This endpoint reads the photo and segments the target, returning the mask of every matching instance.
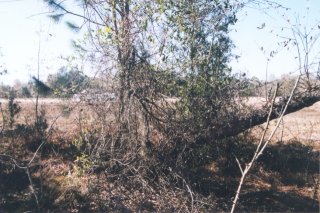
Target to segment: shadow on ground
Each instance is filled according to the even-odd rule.
[[[285,143],[281,142],[269,145],[265,151],[253,168],[243,187],[240,197],[239,211],[278,212],[288,211],[293,212],[318,212],[319,208],[319,190],[317,186],[319,183],[319,152],[314,150],[311,146],[305,145],[298,141],[290,141]],[[226,141],[222,151],[221,149],[218,157],[214,157],[213,150],[208,149],[208,153],[202,153],[202,155],[212,156],[207,162],[203,160],[202,164],[208,164],[213,159],[218,168],[217,172],[209,171],[201,165],[196,165],[197,169],[193,167],[193,172],[189,173],[189,179],[194,185],[194,190],[206,196],[213,195],[219,199],[221,204],[219,207],[227,212],[232,204],[232,199],[235,194],[241,174],[235,159],[237,157],[243,165],[251,159],[256,148],[253,143],[242,140],[236,140],[239,142],[235,142]]]
[[[310,198],[306,197],[300,196],[294,193],[286,193],[270,190],[265,190],[261,191],[242,194],[238,207],[238,211],[249,212],[247,211],[264,212],[318,212],[319,208],[318,202]]]
[[[304,145],[298,141],[292,141],[288,143],[277,143],[269,146],[253,169],[241,193],[237,211],[274,212],[318,212],[319,204],[316,191],[307,194],[299,193],[308,187],[312,190],[316,190],[316,181],[319,177],[319,152],[315,151],[309,146]],[[255,145],[244,140],[234,139],[219,145],[218,150],[216,145],[192,147],[194,161],[188,163],[183,172],[184,177],[195,194],[212,199],[216,199],[218,209],[226,211],[230,210],[232,198],[235,194],[240,175],[239,169],[235,161],[235,156],[243,163],[248,162],[254,151]],[[79,209],[88,212],[99,211],[132,212],[143,210],[145,212],[152,212],[156,211],[148,197],[133,210],[124,205],[120,194],[102,199],[97,197],[100,191],[92,190],[85,195],[81,194],[75,189],[70,190],[64,195],[65,199],[56,206],[54,202],[61,193],[57,185],[42,185],[42,192],[40,196],[40,179],[33,178],[41,200],[42,210],[53,212],[60,212],[67,209]],[[30,183],[24,170],[0,163],[0,212],[20,212],[37,209],[30,188]],[[90,206],[92,202],[101,203],[101,209],[92,210]],[[216,166],[215,170],[208,169],[207,165],[212,163]],[[275,188],[270,187],[274,182],[279,186]],[[296,189],[283,191],[283,187]],[[37,168],[33,168],[33,173],[37,173]],[[107,181],[103,179],[99,182]]]

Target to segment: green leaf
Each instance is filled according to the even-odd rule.
[[[108,34],[112,32],[112,28],[110,26],[106,26],[105,28],[105,32]]]

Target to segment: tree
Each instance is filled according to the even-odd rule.
[[[277,117],[277,111],[282,108],[284,102],[280,102],[269,114],[264,110],[249,112],[237,106],[238,89],[243,87],[241,80],[230,74],[230,68],[226,65],[232,56],[231,51],[233,46],[228,36],[229,27],[236,22],[236,11],[242,7],[237,3],[233,4],[228,1],[210,1],[160,0],[156,1],[122,0],[101,1],[82,1],[83,14],[75,13],[61,3],[50,0],[47,1],[56,13],[50,17],[57,20],[68,14],[81,17],[88,30],[83,44],[76,43],[76,47],[84,51],[94,63],[98,62],[101,72],[110,75],[117,95],[115,122],[102,120],[113,116],[104,116],[110,108],[95,106],[96,111],[102,121],[101,130],[95,146],[89,152],[90,157],[97,156],[104,160],[110,172],[119,172],[125,177],[137,175],[145,187],[146,179],[157,180],[162,173],[168,174],[178,186],[186,184],[192,198],[193,194],[188,185],[189,180],[183,176],[199,166],[196,156],[204,153],[201,148],[195,151],[195,147],[208,145],[217,149],[221,138],[234,136],[256,125]],[[57,75],[57,79],[51,81],[59,87],[72,88],[69,83],[69,74],[63,73]],[[288,106],[288,112],[292,112],[304,106],[314,103],[318,97],[308,97],[301,106],[299,100]],[[152,128],[165,135],[165,140],[154,144],[150,135]],[[114,132],[106,132],[106,122],[114,124]],[[177,102],[167,103],[166,95],[175,97]],[[75,23],[68,23],[69,27],[75,30],[80,29]]]
[[[52,93],[52,89],[43,82],[37,78],[33,76],[32,78],[34,87],[34,91],[36,91],[36,93],[40,95],[45,97],[51,94]]]
[[[27,98],[33,97],[32,96],[32,95],[28,87],[26,86],[22,86],[21,89],[21,96]]]
[[[144,97],[141,97],[141,92],[148,93],[148,90],[141,89],[146,82],[145,77],[152,75],[154,68],[149,64],[147,51],[143,47],[144,38],[143,37],[146,30],[144,26],[146,18],[148,22],[148,10],[154,5],[153,1],[137,1],[123,0],[117,1],[115,0],[103,2],[85,2],[81,5],[85,12],[84,15],[77,14],[71,11],[62,4],[52,0],[46,2],[53,8],[56,13],[50,17],[57,20],[68,14],[74,15],[83,18],[84,26],[88,26],[88,35],[91,47],[93,46],[95,50],[89,53],[98,58],[102,63],[101,67],[104,72],[111,73],[113,79],[115,79],[115,87],[117,88],[119,100],[119,110],[116,117],[119,128],[117,139],[112,144],[112,151],[114,146],[120,146],[124,145],[129,147],[138,144],[137,147],[131,147],[131,150],[139,149],[139,147],[144,146],[144,141],[138,143],[132,143],[123,142],[123,138],[137,138],[136,136],[127,136],[137,131],[130,131],[139,127],[135,123],[137,114],[141,113],[142,107],[136,108]],[[76,29],[77,25],[68,23],[71,28]],[[146,11],[146,15],[141,15]]]
[[[54,10],[53,19],[58,20],[69,14],[84,18],[81,26],[87,26],[87,39],[82,43],[77,42],[75,46],[86,51],[90,58],[100,62],[99,69],[109,74],[114,81],[114,87],[117,92],[119,109],[116,115],[117,133],[104,149],[114,158],[114,154],[119,154],[123,157],[129,154],[133,157],[146,157],[152,149],[150,134],[152,128],[166,135],[169,141],[174,145],[180,136],[185,135],[183,141],[197,141],[200,136],[208,140],[221,128],[228,126],[229,120],[233,118],[232,107],[226,107],[233,104],[236,90],[232,83],[233,78],[230,73],[230,69],[227,64],[231,56],[232,43],[228,36],[229,26],[236,22],[236,13],[239,8],[238,3],[232,4],[228,0],[218,1],[189,1],[181,0],[177,1],[165,0],[156,1],[126,0],[115,0],[103,2],[86,1],[81,4],[84,14],[77,14],[62,3],[51,0],[46,1]],[[175,94],[179,98],[177,104],[166,104],[165,96],[169,94]],[[78,29],[77,24],[68,24],[73,29]]]
[[[16,115],[20,112],[21,108],[15,101],[16,95],[16,94],[15,90],[11,89],[9,92],[8,103],[8,113],[9,119],[8,117],[9,123],[9,127],[12,128],[14,124]]]
[[[69,97],[74,94],[82,91],[88,83],[88,77],[87,77],[80,71],[75,67],[71,68],[69,71],[67,67],[61,67],[58,72],[59,73],[49,75],[47,79],[47,84],[51,87],[55,94],[56,95],[60,97]]]
[[[187,84],[181,88],[181,106],[180,110],[183,116],[183,126],[187,128],[182,131],[191,132],[196,136],[209,137],[212,129],[219,128],[220,125],[219,120],[225,120],[224,115],[228,114],[225,106],[232,104],[235,94],[231,83],[233,78],[230,73],[230,69],[227,65],[231,57],[232,43],[228,36],[229,26],[233,25],[236,21],[236,15],[237,8],[228,1],[164,1],[167,8],[164,13],[166,15],[169,27],[171,41],[166,44],[167,54],[176,57],[170,60],[164,54],[165,61],[168,65],[175,64],[174,69],[186,78]],[[170,48],[174,50],[170,54]],[[187,125],[192,121],[193,125]]]

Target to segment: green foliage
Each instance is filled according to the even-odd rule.
[[[241,85],[239,92],[239,95],[242,97],[251,97],[249,96],[255,97],[253,96],[259,97],[263,95],[262,90],[263,90],[262,88],[264,84],[256,77],[252,77],[251,79],[245,77],[245,75],[241,75],[237,80],[238,81],[233,83],[237,83]]]
[[[67,67],[61,67],[57,74],[55,74],[49,75],[47,81],[50,86],[53,90],[55,95],[59,97],[69,97],[76,93],[81,92],[86,86],[89,80],[87,76],[86,76],[80,71],[76,67],[72,67],[70,71]]]
[[[78,138],[73,139],[72,144],[72,145],[76,147],[76,149],[80,152],[86,151],[86,148],[88,144],[88,141],[86,140],[85,139],[83,136],[79,136]]]
[[[17,93],[13,90],[10,90],[8,100],[9,98],[8,104],[9,120],[9,127],[12,128],[13,128],[13,127],[15,120],[16,115],[21,111],[21,107],[15,102],[16,94]]]
[[[64,18],[62,17],[66,14],[56,14],[52,15],[49,15],[49,16],[53,21],[57,23],[60,22],[61,18]]]
[[[85,175],[92,169],[93,165],[93,163],[91,159],[90,160],[90,156],[83,153],[76,157],[75,163],[76,163],[73,169],[74,169],[74,172],[79,176]]]
[[[34,90],[37,91],[38,94],[45,97],[51,94],[52,93],[52,89],[43,82],[35,77],[34,76],[32,77],[34,85]]]
[[[79,136],[75,138],[72,140],[72,144],[76,149],[76,158],[74,168],[75,173],[80,176],[87,174],[93,167],[94,163],[92,158],[91,157],[91,133],[85,128],[83,127],[79,127],[81,128]]]
[[[69,28],[73,31],[75,32],[79,32],[81,28],[74,23],[70,22],[67,21],[66,23]]]
[[[32,96],[32,95],[28,87],[27,86],[23,86],[22,88],[21,86],[21,96],[27,98],[33,97]]]
[[[227,106],[231,104],[235,90],[233,85],[234,79],[231,75],[231,70],[228,66],[228,62],[232,56],[231,51],[233,45],[228,35],[229,27],[237,22],[235,14],[236,10],[229,1],[186,1],[181,0],[177,1],[159,1],[159,5],[166,19],[170,39],[162,49],[163,62],[170,65],[174,64],[174,68],[179,75],[183,77],[183,83],[174,85],[181,99],[179,106],[182,121],[188,123],[191,119],[193,125],[187,125],[196,132],[205,131],[220,127],[219,117],[226,120],[225,115],[229,114]]]

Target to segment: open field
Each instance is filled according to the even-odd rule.
[[[284,141],[288,141],[293,140],[300,141],[313,147],[318,151],[320,151],[320,102],[318,102],[313,105],[305,108],[296,112],[285,115],[283,121],[280,126],[272,140],[273,142]],[[253,131],[256,131],[256,134],[262,132],[263,127],[265,127],[265,124],[254,128]],[[271,121],[269,129],[269,134],[273,128],[276,124],[277,120],[276,119]]]
[[[39,99],[39,108],[44,114],[49,126],[63,133],[69,134],[73,132],[77,126],[79,119],[83,119],[90,120],[94,119],[94,113],[91,107],[85,104],[68,100],[60,99],[48,98]],[[17,124],[29,124],[34,121],[35,117],[35,113],[36,99],[15,99],[16,103],[21,107],[21,112],[17,115],[16,120]],[[6,104],[7,100],[0,99],[0,102]]]
[[[312,143],[315,148],[320,149],[320,102],[316,102],[313,106],[307,107],[297,112],[286,115],[277,132],[273,140],[273,141],[277,141],[284,140],[282,141],[297,140],[308,141]],[[49,125],[54,124],[58,129],[66,131],[73,131],[76,124],[79,118],[83,117],[90,120],[94,119],[94,107],[85,104],[67,100],[59,99],[39,99],[40,109],[44,109],[46,118],[48,121]],[[35,104],[35,99],[16,99],[16,101],[22,108],[22,112],[18,114],[17,121],[19,123],[30,122],[34,116]],[[265,98],[257,98],[253,97],[242,101],[246,104],[254,108],[262,108],[265,104]],[[273,120],[271,123],[270,130],[274,126],[277,120]],[[258,132],[264,125],[259,126],[253,129]],[[8,100],[0,99],[1,103],[5,104]]]

